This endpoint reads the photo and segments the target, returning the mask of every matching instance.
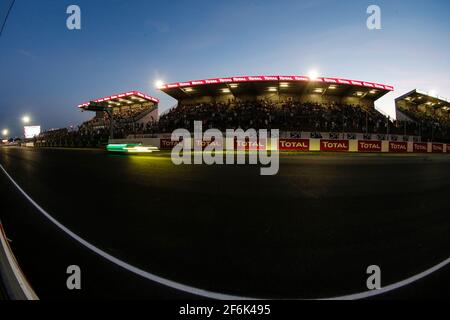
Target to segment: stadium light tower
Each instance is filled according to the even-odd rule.
[[[2,129],[2,133],[3,137],[7,137],[9,133],[9,130],[8,129],[4,129],[3,131]]]
[[[29,124],[31,122],[31,118],[28,116],[26,115],[22,117],[22,122],[25,124]]]
[[[158,90],[159,89],[164,85],[164,81],[160,80],[156,80],[158,81],[155,81],[155,86]]]
[[[310,70],[308,73],[308,77],[312,80],[316,80],[319,76],[319,72],[316,70]]]

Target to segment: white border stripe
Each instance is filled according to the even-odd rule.
[[[1,223],[0,224],[0,242],[6,255],[8,262],[21,289],[27,300],[39,300],[39,299],[26,279],[23,273],[20,268],[18,263],[15,258],[9,245]]]
[[[5,174],[16,187],[23,195],[38,211],[59,228],[69,236],[93,252],[111,262],[114,264],[142,277],[166,286],[175,289],[192,294],[209,298],[222,300],[245,299],[252,299],[250,298],[240,297],[236,296],[212,292],[181,284],[155,275],[140,269],[125,262],[109,254],[93,245],[76,234],[63,225],[50,215],[29,196],[15,181],[7,172],[0,163],[0,167]]]
[[[248,297],[224,294],[201,289],[176,282],[166,279],[138,268],[111,255],[93,245],[70,230],[55,219],[40,206],[22,189],[8,173],[0,163],[0,168],[25,198],[44,216],[69,236],[93,252],[114,264],[128,271],[147,279],[168,287],[184,292],[195,295],[212,299],[225,300],[257,300],[257,298]],[[330,298],[318,299],[319,300],[353,300],[367,298],[379,295],[404,287],[417,281],[447,266],[450,262],[450,257],[444,261],[433,267],[419,274],[399,282],[387,286],[378,290],[369,291],[348,295]]]

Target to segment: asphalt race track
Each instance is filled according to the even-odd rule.
[[[275,176],[259,176],[259,166],[173,166],[168,153],[156,153],[152,155],[112,155],[100,150],[0,148],[0,163],[21,188],[48,213],[68,229],[103,251],[131,265],[174,282],[214,292],[247,297],[274,298],[327,298],[366,291],[366,267],[379,264],[382,271],[382,285],[389,285],[418,274],[449,258],[450,254],[450,155],[286,154],[281,156],[279,174]],[[0,217],[20,265],[41,299],[130,298],[198,298],[191,294],[172,289],[139,276],[114,264],[83,246],[42,215],[19,191],[4,173],[0,171]],[[448,265],[432,275],[404,288],[390,292],[376,298],[436,298],[449,296],[450,273]],[[70,292],[66,287],[66,268],[70,265],[79,265],[82,271],[82,290]]]

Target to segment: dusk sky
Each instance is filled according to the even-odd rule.
[[[446,0],[432,1],[400,0],[378,1],[329,1],[323,0],[261,1],[251,0],[203,1],[46,0],[36,1],[16,0],[0,40],[0,129],[8,128],[16,135],[22,134],[20,119],[25,113],[45,129],[77,125],[91,117],[92,113],[81,113],[76,106],[92,99],[130,90],[139,90],[161,99],[160,110],[165,111],[177,102],[156,89],[154,84],[157,79],[169,82],[242,75],[307,75],[309,70],[316,69],[323,75],[378,82],[395,86],[397,97],[414,88],[437,91],[439,95],[450,98],[450,2]],[[367,7],[372,4],[380,5],[382,16],[382,30],[370,30],[366,27]],[[71,3],[81,7],[81,30],[68,30],[66,26],[66,9]]]

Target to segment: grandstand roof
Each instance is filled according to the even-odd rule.
[[[153,97],[138,91],[129,91],[129,92],[117,94],[97,99],[91,101],[99,103],[102,102],[106,102],[113,106],[119,107],[125,105],[130,105],[138,103],[152,102],[156,104],[159,103],[159,99]],[[82,109],[89,110],[88,108],[91,102],[81,104],[77,106]]]
[[[306,76],[243,76],[239,77],[232,77],[190,81],[167,84],[162,85],[158,88],[175,99],[180,100],[204,96],[219,96],[223,94],[232,94],[236,96],[243,95],[251,95],[269,93],[274,93],[298,95],[313,93],[325,95],[346,96],[354,96],[375,101],[387,93],[394,90],[393,86],[364,81],[335,78],[331,78],[321,77],[312,79]]]
[[[396,99],[396,104],[401,105],[402,103],[406,104],[410,106],[414,106],[418,107],[421,106],[432,107],[436,109],[442,109],[445,111],[450,111],[450,100],[440,96],[435,95],[416,89],[415,89],[401,96]]]

